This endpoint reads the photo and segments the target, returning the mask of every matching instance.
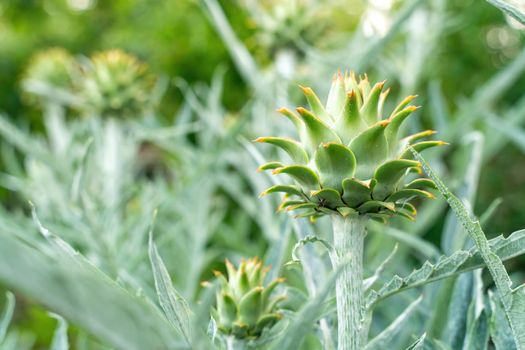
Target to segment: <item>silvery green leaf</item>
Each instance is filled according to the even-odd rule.
[[[52,342],[49,349],[52,350],[68,350],[69,348],[68,333],[67,335],[68,329],[68,324],[66,320],[60,316],[56,314],[51,313],[51,316],[58,321],[53,337]]]
[[[170,326],[150,303],[131,294],[92,266],[87,264],[83,260],[58,252],[53,256],[42,252],[8,235],[0,234],[0,280],[2,284],[45,306],[50,310],[61,315],[109,345],[119,349],[139,350],[155,348],[164,349],[177,349],[186,348]]]
[[[152,233],[150,230],[149,243],[149,253],[151,265],[153,271],[156,289],[160,304],[167,319],[172,325],[184,338],[189,345],[190,343],[191,336],[190,321],[190,312],[188,304],[180,294],[176,290],[173,286],[171,279],[162,259],[159,254],[152,237]]]
[[[384,330],[374,338],[365,346],[364,350],[379,350],[388,348],[388,346],[398,335],[402,330],[404,324],[410,316],[416,309],[419,304],[422,300],[422,297],[420,297],[414,301]]]
[[[439,258],[435,264],[427,260],[422,266],[403,278],[396,276],[390,281],[384,283],[382,288],[377,291],[371,291],[368,296],[366,304],[369,307],[382,300],[392,295],[408,289],[424,285],[431,282],[453,276],[485,266],[485,264],[476,246],[468,250],[460,250],[449,256],[444,255]],[[525,253],[525,230],[521,230],[513,233],[507,238],[500,236],[489,241],[489,245],[496,255],[503,260],[507,260]]]
[[[421,162],[424,170],[427,174],[436,184],[439,190],[451,207],[479,250],[481,256],[491,274],[499,294],[505,312],[509,320],[516,344],[518,350],[525,349],[525,317],[523,311],[525,308],[525,285],[512,289],[512,282],[500,258],[491,248],[489,242],[486,238],[478,221],[471,219],[469,212],[458,198],[452,194],[444,184],[433,171],[420,154],[411,148],[414,157]]]
[[[12,318],[15,306],[16,301],[13,293],[7,291],[6,296],[6,301],[4,309],[0,318],[0,346],[4,340],[7,333],[8,328]]]
[[[513,338],[513,334],[500,301],[493,292],[489,291],[488,296],[491,310],[491,314],[489,322],[489,330],[491,339],[495,346],[496,350],[516,350],[516,345]]]

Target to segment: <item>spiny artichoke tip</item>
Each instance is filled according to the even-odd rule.
[[[238,270],[226,259],[227,277],[216,270],[215,274],[220,283],[220,287],[216,295],[216,308],[212,310],[212,314],[219,330],[223,333],[241,339],[253,339],[260,336],[264,328],[273,326],[282,316],[278,308],[278,303],[284,299],[285,295],[272,295],[276,287],[284,281],[280,277],[263,286],[264,280],[269,268],[263,266],[262,262],[256,258],[241,261]]]
[[[267,189],[261,195],[280,192],[285,194],[279,210],[302,210],[298,217],[309,217],[313,219],[325,215],[364,215],[384,221],[396,215],[415,220],[416,210],[412,202],[415,197],[434,198],[429,189],[435,189],[435,184],[428,178],[414,178],[413,174],[421,174],[421,164],[414,159],[409,147],[419,151],[447,143],[440,141],[426,140],[435,131],[427,130],[404,137],[399,136],[401,124],[419,108],[410,104],[417,96],[409,96],[403,99],[386,118],[382,109],[390,89],[384,90],[385,82],[378,82],[372,86],[366,76],[357,78],[354,73],[339,73],[334,76],[325,106],[310,87],[301,87],[311,110],[300,107],[294,112],[286,108],[281,108],[277,111],[288,118],[296,127],[299,140],[280,137],[260,137],[254,141],[271,144],[283,150],[289,157],[288,161],[273,161],[259,166],[259,171],[272,170],[273,174],[286,174],[294,180],[295,184],[278,184]]]

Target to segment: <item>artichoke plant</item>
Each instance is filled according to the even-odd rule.
[[[45,94],[46,88],[50,87],[56,90],[67,91],[71,91],[73,83],[73,77],[78,68],[78,65],[74,57],[66,50],[62,48],[51,48],[36,53],[30,60],[22,78],[22,85],[24,89],[24,99],[31,104],[37,104],[55,97],[49,93]]]
[[[83,69],[78,89],[83,102],[85,113],[94,113],[102,116],[123,117],[141,115],[149,110],[149,99],[153,87],[154,79],[148,72],[148,66],[141,62],[135,57],[120,50],[110,50],[93,55],[88,66]]]
[[[218,271],[214,272],[220,283],[220,288],[216,295],[217,307],[211,311],[217,324],[218,329],[224,334],[240,339],[254,339],[261,335],[264,328],[273,326],[281,317],[277,304],[284,299],[284,295],[272,296],[276,287],[284,281],[279,277],[264,287],[264,279],[269,269],[263,265],[259,259],[255,258],[241,261],[238,270],[226,259],[227,277]]]
[[[386,221],[390,217],[397,215],[413,220],[417,211],[411,202],[416,197],[434,197],[428,190],[436,187],[430,179],[418,178],[405,182],[411,172],[420,173],[421,164],[413,158],[412,149],[418,151],[445,144],[441,141],[424,140],[435,132],[428,130],[404,137],[400,136],[402,123],[418,108],[409,104],[416,96],[407,96],[386,117],[383,110],[389,90],[384,90],[384,81],[371,85],[366,75],[358,80],[353,73],[343,75],[339,73],[334,77],[325,106],[311,88],[302,87],[311,109],[297,108],[297,114],[284,107],[278,110],[296,126],[299,140],[280,137],[262,137],[255,140],[277,146],[289,155],[287,160],[270,162],[260,166],[259,170],[272,170],[274,174],[285,174],[292,178],[296,184],[278,184],[264,191],[262,195],[279,192],[284,193],[280,209],[302,211],[298,216],[314,218],[329,214],[333,227],[333,243],[330,254],[333,266],[341,271],[336,281],[336,293],[338,324],[338,350],[360,350],[367,332],[367,322],[363,320],[363,248],[367,220],[374,218]]]
[[[357,80],[354,74],[337,74],[333,81],[325,107],[311,88],[302,87],[311,109],[297,108],[297,114],[286,108],[277,110],[292,121],[297,129],[299,140],[280,137],[260,137],[255,141],[271,144],[280,148],[288,154],[289,160],[271,162],[260,166],[259,170],[271,170],[275,174],[285,174],[296,180],[294,185],[280,184],[267,189],[262,195],[279,192],[286,193],[279,209],[303,211],[300,215],[315,218],[327,214],[339,214],[345,217],[352,213],[385,220],[395,214],[414,220],[416,211],[411,202],[414,197],[434,197],[428,190],[436,186],[430,179],[416,179],[405,185],[403,181],[410,172],[420,172],[420,163],[414,159],[408,147],[412,147],[417,151],[445,144],[441,141],[421,140],[434,134],[431,129],[400,138],[400,128],[404,120],[418,108],[409,104],[416,96],[409,96],[402,100],[387,117],[383,117],[383,106],[389,90],[383,91],[384,81],[371,86],[366,76]]]

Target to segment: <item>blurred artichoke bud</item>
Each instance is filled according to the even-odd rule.
[[[264,268],[260,260],[254,258],[247,260],[243,260],[237,270],[229,261],[226,261],[227,275],[226,277],[219,272],[215,273],[220,282],[220,288],[216,295],[217,303],[216,308],[211,311],[220,331],[225,334],[234,336],[240,339],[256,338],[261,335],[264,328],[273,326],[282,317],[278,309],[278,303],[286,297],[282,296],[271,296],[274,290],[283,280],[279,278],[271,282],[266,286],[262,286],[268,269]]]
[[[147,66],[135,57],[120,50],[111,50],[92,55],[89,66],[83,67],[79,81],[79,91],[84,111],[88,114],[96,114],[106,117],[130,117],[143,116],[150,108],[150,98],[155,79],[148,72]]]
[[[46,50],[37,52],[30,60],[24,73],[22,79],[22,86],[24,90],[24,98],[30,103],[37,103],[42,102],[42,99],[52,99],[55,97],[53,92],[49,92],[50,88],[57,90],[67,91],[71,91],[73,83],[72,77],[78,66],[74,58],[69,52],[62,48],[51,48]]]
[[[401,125],[418,107],[408,105],[416,96],[409,96],[402,100],[387,117],[383,118],[383,106],[389,90],[384,91],[384,81],[371,85],[367,77],[357,79],[353,73],[343,75],[338,73],[333,80],[325,106],[310,87],[301,87],[311,109],[297,108],[297,114],[285,108],[278,111],[292,121],[297,129],[299,140],[277,137],[261,137],[255,141],[273,144],[288,154],[288,165],[283,161],[271,162],[260,166],[259,170],[273,170],[273,174],[285,174],[294,179],[295,185],[281,184],[267,189],[262,195],[277,192],[285,193],[280,209],[304,211],[299,216],[314,218],[327,214],[336,214],[347,216],[353,214],[364,215],[384,221],[395,214],[414,220],[416,213],[415,207],[410,202],[415,197],[434,198],[428,190],[436,185],[429,179],[419,178],[405,185],[405,180],[410,172],[420,172],[420,163],[413,158],[409,145],[418,151],[445,144],[441,141],[420,141],[435,133],[429,129],[403,138],[399,136]]]

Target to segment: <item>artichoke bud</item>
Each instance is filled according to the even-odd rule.
[[[24,73],[22,79],[22,84],[24,88],[24,93],[23,97],[30,103],[40,104],[42,100],[50,97],[41,95],[42,88],[37,85],[46,86],[67,91],[72,90],[73,78],[78,67],[74,57],[67,51],[62,48],[52,48],[38,52],[32,56]]]
[[[94,54],[91,58],[89,64],[83,67],[78,84],[78,90],[82,100],[82,108],[86,114],[97,114],[104,117],[134,117],[141,116],[148,112],[151,107],[150,97],[154,83],[154,77],[148,73],[148,67],[135,57],[120,50],[112,50]]]
[[[427,191],[436,187],[431,180],[414,180],[414,173],[420,173],[420,164],[413,159],[409,146],[418,151],[445,144],[441,141],[427,140],[436,132],[427,130],[403,137],[401,127],[404,121],[419,108],[410,104],[416,96],[407,96],[389,114],[384,114],[385,101],[390,90],[385,88],[385,81],[371,84],[366,76],[357,78],[354,73],[338,74],[334,76],[325,106],[310,87],[301,87],[311,110],[301,107],[297,108],[297,114],[285,108],[277,110],[292,122],[297,129],[298,140],[281,137],[261,137],[256,140],[279,148],[287,154],[287,159],[274,160],[259,167],[258,171],[271,170],[273,174],[288,175],[296,184],[278,184],[264,191],[262,195],[280,192],[285,194],[279,209],[292,210],[302,210],[298,217],[309,217],[313,219],[326,214],[349,215],[357,214],[385,220],[394,215],[414,219],[416,214],[414,206],[410,203],[415,197],[432,198],[432,194]],[[414,181],[405,186],[407,178]]]
[[[243,260],[238,269],[226,259],[227,277],[218,272],[214,272],[220,283],[220,289],[216,294],[217,306],[212,312],[220,332],[240,338],[252,339],[260,336],[264,328],[271,327],[282,317],[278,308],[279,302],[286,298],[282,295],[278,296],[273,295],[275,288],[282,283],[283,279],[279,278],[272,281],[264,287],[264,280],[269,268],[263,267],[262,262],[256,258]]]

